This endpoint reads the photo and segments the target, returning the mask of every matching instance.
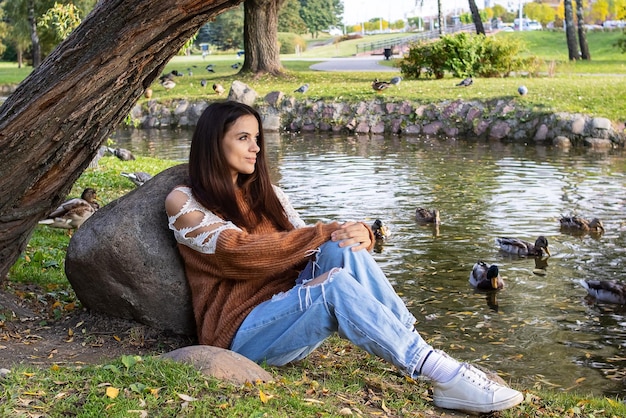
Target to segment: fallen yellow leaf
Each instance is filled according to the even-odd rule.
[[[118,389],[114,387],[110,386],[106,388],[106,396],[112,399],[115,399],[119,394],[119,389]]]

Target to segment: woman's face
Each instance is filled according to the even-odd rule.
[[[222,146],[225,157],[231,171],[233,182],[236,182],[237,178],[240,173],[245,174],[252,174],[255,169],[257,155],[261,148],[256,144],[259,136],[259,125],[257,119],[251,115],[245,115],[238,118],[230,127],[226,132],[222,142]]]

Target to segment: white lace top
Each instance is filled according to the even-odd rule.
[[[204,254],[214,254],[216,249],[217,241],[220,233],[225,230],[232,229],[240,231],[242,230],[231,222],[223,219],[201,205],[194,197],[190,187],[180,186],[174,189],[187,195],[187,200],[179,212],[172,216],[168,216],[168,221],[169,227],[174,233],[175,238],[178,242]],[[300,228],[306,226],[304,222],[300,217],[291,204],[285,193],[278,186],[273,186],[276,194],[285,211],[290,223],[296,228]],[[201,212],[203,216],[199,224],[193,226],[178,229],[174,224],[180,216],[195,211]],[[200,228],[211,227],[211,231],[204,231],[197,234],[192,233]]]

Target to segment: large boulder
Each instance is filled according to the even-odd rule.
[[[184,183],[187,173],[187,164],[182,164],[164,171],[126,195],[104,206],[88,219],[74,234],[69,243],[65,265],[66,275],[81,303],[88,309],[121,318],[130,319],[157,329],[185,335],[195,335],[196,329],[194,321],[190,293],[184,272],[184,267],[172,233],[169,229],[164,204],[165,197],[174,186]]]

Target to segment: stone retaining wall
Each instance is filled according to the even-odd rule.
[[[350,134],[399,134],[403,135],[456,137],[508,141],[552,143],[562,146],[583,145],[604,148],[623,147],[626,141],[624,124],[614,123],[608,119],[580,114],[554,113],[533,110],[519,105],[515,98],[484,101],[445,101],[438,103],[423,104],[407,100],[400,102],[387,102],[382,98],[352,103],[329,101],[317,101],[286,96],[281,92],[271,92],[265,98],[256,100],[253,105],[258,109],[264,119],[264,129],[270,131],[345,133]],[[210,101],[199,101],[177,100],[167,103],[151,100],[133,107],[130,119],[135,126],[145,128],[162,128],[193,127]]]

